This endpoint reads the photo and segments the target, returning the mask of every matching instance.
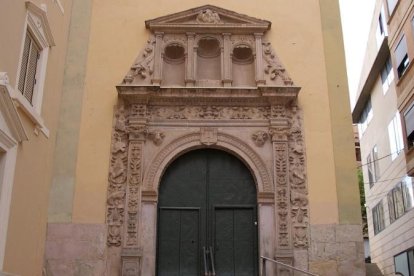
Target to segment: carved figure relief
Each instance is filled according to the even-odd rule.
[[[305,155],[301,124],[301,114],[297,107],[293,107],[291,111],[291,122],[289,146],[290,155],[289,153],[290,177],[291,192],[292,218],[292,225],[294,234],[293,241],[295,247],[302,248],[306,248],[308,245],[308,223],[309,225],[307,192],[305,166]]]
[[[127,174],[126,170],[127,166],[127,140],[125,110],[120,107],[115,116],[116,118],[114,128],[112,146],[112,153],[109,171],[109,178],[107,206],[107,215],[108,233],[107,244],[110,246],[121,246],[121,237],[125,206],[125,186],[127,178]]]
[[[258,131],[252,134],[252,138],[257,147],[262,147],[268,139],[269,137],[268,133],[263,131]]]
[[[217,24],[221,22],[219,15],[215,12],[210,9],[208,9],[201,11],[198,15],[196,20],[197,20],[198,23],[204,23]]]

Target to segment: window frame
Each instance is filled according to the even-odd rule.
[[[379,233],[385,229],[384,210],[382,200],[380,200],[372,209],[372,216],[374,235],[380,234]]]
[[[413,182],[411,178],[407,176],[405,179],[399,182],[388,192],[387,197],[388,206],[389,212],[390,224],[397,220],[413,208],[414,203],[414,199],[413,190],[414,189]],[[400,201],[402,202],[395,202]]]
[[[365,105],[361,115],[360,120],[358,124],[359,132],[361,136],[364,134],[367,128],[373,117],[373,111],[372,106],[370,98]]]
[[[397,111],[395,115],[388,125],[388,133],[390,148],[391,157],[392,161],[396,159],[400,153],[404,150],[404,142],[402,129],[401,118],[399,112]]]
[[[394,73],[391,60],[390,57],[389,57],[384,65],[383,70],[382,68],[380,76],[381,78],[383,92],[383,95],[386,95],[391,85],[394,80]]]
[[[41,115],[41,111],[44,92],[44,83],[45,81],[49,49],[55,45],[52,33],[48,21],[46,12],[44,6],[40,7],[29,1],[26,1],[26,20],[22,34],[22,39],[19,62],[17,70],[15,86],[14,92],[12,96],[18,103],[19,108],[24,111],[33,122],[38,130],[39,128],[45,136],[49,137],[49,131],[45,125]],[[40,49],[40,55],[37,62],[35,78],[36,76],[36,83],[33,90],[32,101],[30,102],[19,89],[19,83],[21,72],[22,62],[24,50],[24,46],[27,34],[31,35],[31,37]]]
[[[397,254],[393,256],[394,266],[394,272],[397,273],[402,273],[406,271],[397,270],[397,263],[396,259],[401,256],[404,257],[405,257],[406,263],[406,268],[408,272],[408,275],[406,276],[413,276],[414,274],[414,248],[410,248]]]

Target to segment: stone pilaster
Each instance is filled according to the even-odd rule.
[[[185,82],[187,87],[191,87],[194,86],[195,82],[195,56],[194,45],[195,33],[187,33],[187,44],[186,65],[186,73]]]
[[[263,53],[262,44],[262,40],[263,34],[261,33],[256,33],[254,34],[255,38],[255,51],[256,71],[256,84],[259,85],[263,85],[265,84],[264,71],[263,72],[264,65],[262,51]]]
[[[231,58],[231,42],[230,37],[231,39],[231,34],[229,33],[223,33],[223,49],[224,47],[223,58],[223,85],[226,87],[230,87],[232,84],[232,76],[231,67],[232,63]]]
[[[156,85],[160,85],[161,84],[162,74],[162,61],[161,54],[162,50],[163,38],[164,33],[160,32],[155,32],[155,43],[154,66],[154,73],[152,81],[152,83]]]
[[[122,276],[139,275],[140,269],[140,264],[142,255],[139,240],[140,219],[141,213],[140,204],[141,200],[142,180],[142,153],[143,147],[147,134],[147,129],[145,116],[146,112],[146,105],[133,105],[130,113],[128,129],[129,137],[128,157],[127,176],[126,201],[126,207],[125,218],[126,226],[124,229],[124,237],[123,246],[121,254],[122,260]]]

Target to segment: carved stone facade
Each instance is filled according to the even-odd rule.
[[[211,147],[227,151],[241,159],[249,168],[256,182],[257,190],[259,220],[259,254],[279,259],[290,264],[295,264],[295,251],[307,249],[309,242],[309,227],[305,156],[301,114],[297,101],[299,88],[295,86],[274,52],[269,42],[263,40],[264,33],[270,28],[270,22],[253,18],[212,6],[205,6],[198,8],[148,21],[146,25],[153,35],[118,88],[119,99],[114,118],[109,177],[107,207],[108,246],[117,250],[120,254],[112,254],[110,263],[118,263],[122,268],[122,275],[154,275],[156,256],[156,235],[158,186],[163,173],[168,165],[181,154],[192,149]]]

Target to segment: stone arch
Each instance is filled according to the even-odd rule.
[[[248,145],[239,139],[228,134],[222,133],[217,133],[217,143],[208,147],[224,150],[234,155],[242,161],[250,171],[255,181],[257,193],[268,193],[274,191],[273,182],[271,178],[271,175],[266,167],[265,163],[257,153]],[[200,132],[194,132],[192,133],[186,134],[176,139],[164,147],[155,157],[150,163],[150,167],[146,171],[144,179],[144,190],[149,191],[158,191],[161,178],[165,170],[171,162],[172,162],[179,156],[191,150],[207,147],[200,142]]]

